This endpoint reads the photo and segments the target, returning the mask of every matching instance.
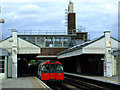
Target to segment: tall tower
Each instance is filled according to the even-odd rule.
[[[74,34],[76,31],[76,18],[75,17],[77,16],[75,16],[73,3],[70,1],[68,7],[68,34]]]

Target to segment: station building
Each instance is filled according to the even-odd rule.
[[[1,49],[5,49],[8,53],[10,53],[9,59],[7,59],[7,66],[4,68],[7,68],[8,72],[7,73],[7,77],[17,78],[19,73],[22,69],[27,70],[27,65],[30,60],[49,60],[47,59],[53,60],[57,60],[57,53],[59,53],[67,49],[72,46],[77,44],[77,42],[81,42],[79,43],[86,42],[87,40],[87,32],[76,32],[76,20],[75,14],[73,10],[73,4],[71,1],[68,6],[68,32],[65,34],[54,34],[46,35],[42,33],[43,34],[19,34],[19,31],[13,30],[12,31],[12,36],[0,42],[0,47]],[[34,32],[36,31],[31,31]],[[2,65],[4,64],[3,62]]]
[[[57,60],[57,53],[59,53],[69,48],[71,44],[71,36],[69,35],[18,35],[16,30],[13,30],[12,32],[12,36],[0,42],[0,47],[1,49],[5,49],[9,54],[9,58],[6,58],[8,59],[3,61],[7,63],[8,64],[2,63],[3,67],[4,66],[3,68],[7,68],[7,77],[17,78],[17,77],[22,69],[27,70],[28,66],[28,62],[31,60]],[[1,57],[3,58],[5,57],[4,52],[2,57],[2,54]],[[5,77],[5,74],[2,76]],[[3,72],[4,71],[0,72],[3,73]],[[1,51],[3,52],[3,50]],[[6,64],[7,66],[5,66]]]
[[[40,35],[36,36],[32,35],[17,35],[17,31],[13,31],[12,34],[13,35],[5,40],[1,41],[0,45],[0,49],[2,53],[0,56],[1,60],[0,58],[1,65],[0,67],[1,71],[0,73],[1,77],[6,78],[8,77],[17,78],[21,69],[23,69],[27,70],[28,66],[28,62],[31,60],[57,60],[63,63],[64,68],[65,72],[77,73],[91,75],[105,76],[110,77],[114,76],[119,75],[118,70],[119,72],[119,67],[118,62],[119,64],[119,60],[117,57],[119,54],[114,51],[119,49],[118,45],[120,45],[120,42],[112,37],[110,37],[110,33],[111,32],[107,31],[100,37],[90,41],[76,45],[72,47],[69,46],[70,42],[72,41],[70,36],[64,35],[52,35],[54,36],[47,35],[49,36],[44,35]]]
[[[8,38],[7,39],[0,42],[1,54],[2,54],[1,56],[2,60],[1,58],[2,62],[2,66],[5,66],[2,68],[6,68],[0,73],[2,73],[8,72],[5,74],[7,78],[8,77],[12,77],[15,78],[17,77],[17,73],[19,73],[18,68],[19,68],[18,66],[22,67],[21,68],[26,66],[28,64],[24,62],[26,61],[24,60],[29,60],[29,58],[32,59],[41,53],[40,47],[37,46],[22,39],[18,37],[17,36],[17,31],[13,31],[12,34],[12,36]],[[21,62],[22,61],[21,65],[18,65],[20,61]],[[5,53],[7,53],[8,51],[9,55]],[[7,57],[8,55],[8,59]],[[2,75],[4,74],[0,74]],[[6,77],[4,76],[2,76],[4,77]]]
[[[91,75],[95,75],[104,76],[110,77],[118,75],[119,70],[118,65],[119,67],[119,60],[115,57],[115,53],[114,55],[112,54],[114,50],[118,50],[119,48],[120,42],[112,37],[110,35],[110,31],[106,31],[103,33],[105,34],[100,37],[90,41],[80,44],[77,45],[73,47],[69,48],[64,51],[57,54],[58,56],[59,61],[63,61],[65,71],[67,72],[76,73]]]

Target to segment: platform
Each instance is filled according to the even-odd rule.
[[[90,76],[77,74],[69,73],[65,72],[64,74],[71,75],[79,77],[88,78],[86,79],[91,79],[103,82],[114,84],[120,85],[120,77],[115,77],[117,76],[113,77],[109,77],[99,76]]]
[[[2,86],[2,88],[3,90],[7,88],[26,88],[24,89],[29,88],[42,88],[48,90],[50,89],[47,85],[36,77],[32,76],[28,76],[30,77],[22,77],[15,79],[10,79],[12,78],[8,79],[3,79],[1,84],[0,82],[1,85],[0,86]]]

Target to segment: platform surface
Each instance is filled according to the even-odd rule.
[[[120,77],[114,76],[115,77],[111,77],[97,76],[91,76],[78,74],[70,73],[66,72],[63,74],[73,75],[74,76],[86,78],[95,80],[103,82],[115,84],[120,85]]]
[[[9,78],[11,79],[2,79],[2,82],[0,83],[1,85],[0,86],[2,86],[3,90],[5,89],[3,88],[19,88],[17,89],[22,88],[44,88],[48,89],[49,87],[44,83],[36,77],[32,76],[28,76],[30,77],[22,77],[15,79]]]

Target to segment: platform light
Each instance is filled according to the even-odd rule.
[[[4,19],[0,19],[0,23],[4,23]]]
[[[29,61],[26,60],[25,62],[27,63]]]

